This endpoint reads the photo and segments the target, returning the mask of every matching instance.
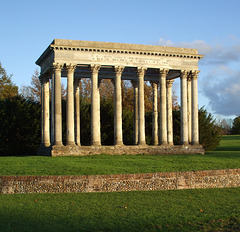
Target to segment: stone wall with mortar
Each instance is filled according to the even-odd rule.
[[[208,188],[239,187],[240,187],[240,169],[227,169],[223,170],[214,170],[196,171],[174,172],[149,173],[133,174],[100,175],[63,176],[0,176],[0,194],[6,194],[33,193],[63,193],[96,192],[107,192],[130,191],[168,190],[179,189]]]

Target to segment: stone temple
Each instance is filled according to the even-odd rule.
[[[36,62],[41,68],[40,78],[41,82],[42,122],[42,138],[39,150],[39,155],[63,156],[67,155],[110,154],[189,154],[204,153],[204,149],[199,143],[198,112],[198,90],[197,83],[199,71],[198,62],[204,55],[199,55],[197,49],[118,43],[71,40],[55,39],[47,48]],[[101,146],[100,109],[100,98],[99,87],[102,79],[112,79],[114,86],[114,144],[110,146]],[[134,132],[133,145],[127,146],[123,145],[122,115],[122,95],[121,84],[122,80],[131,80],[134,91]],[[91,78],[91,125],[91,146],[81,146],[80,129],[80,96],[79,85],[81,78]],[[173,145],[172,98],[172,84],[175,78],[180,78],[181,106],[181,145]],[[148,81],[152,84],[153,96],[152,133],[153,145],[146,145],[145,136],[144,82]],[[61,78],[67,78],[66,133],[66,145],[62,141],[62,113]],[[158,94],[160,99],[158,103]]]

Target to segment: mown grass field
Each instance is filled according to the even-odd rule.
[[[43,194],[0,195],[0,231],[8,232],[49,231],[143,231],[240,231],[240,188],[224,188],[218,189],[178,190],[162,191],[136,192],[100,193]],[[194,170],[207,169],[240,168],[240,136],[224,136],[219,147],[214,152],[208,152],[204,155],[160,156],[109,156],[105,155],[84,157],[60,157],[56,158],[46,157],[0,157],[0,175],[38,175],[101,174],[166,171]]]
[[[53,231],[59,232],[64,231],[70,232],[75,231],[240,231],[240,188],[234,188],[230,189],[211,189],[162,191],[140,192],[100,193],[62,194],[33,194],[11,195],[0,195],[0,231],[25,232],[32,231],[36,232]]]
[[[115,155],[117,156],[109,155],[99,155],[76,157],[40,157],[36,156],[24,157],[0,157],[0,175],[84,175],[107,174],[139,173],[167,172],[174,171],[200,170],[221,169],[240,168],[240,135],[235,135],[233,136],[224,136],[219,147],[214,151],[208,152],[204,155],[177,155],[167,156],[155,155],[151,156],[141,155]]]

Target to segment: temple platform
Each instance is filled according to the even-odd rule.
[[[62,146],[56,146],[45,147],[41,144],[38,151],[38,155],[55,157],[60,156],[74,156],[97,155],[102,154],[117,155],[121,155],[125,154],[130,155],[142,154],[147,155],[170,155],[199,154],[204,154],[205,152],[202,145],[177,145],[171,146],[167,145],[157,146],[141,146],[137,145],[123,146]]]

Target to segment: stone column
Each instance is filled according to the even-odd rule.
[[[146,69],[141,67],[142,68],[138,68],[138,91],[139,89],[138,96],[138,126],[139,130],[138,137],[138,145],[146,145],[145,136],[145,115],[144,98],[144,77]]]
[[[188,143],[188,123],[187,106],[187,79],[188,73],[186,70],[182,70],[181,73],[181,109],[181,144],[183,145],[187,145]]]
[[[44,97],[44,77],[42,76],[39,77],[41,84],[41,100],[40,98],[41,106],[41,144],[44,144],[44,103],[43,105],[44,99],[43,101]]]
[[[131,81],[134,89],[134,145],[137,145],[138,143],[138,82],[134,80]]]
[[[101,145],[101,141],[100,124],[100,98],[99,87],[98,72],[100,68],[100,65],[91,65],[91,70],[92,74],[91,81],[91,90],[92,88],[91,95],[91,145]]]
[[[167,115],[166,108],[167,110],[166,97],[166,78],[169,70],[167,69],[163,69],[161,70],[160,71],[160,76],[159,80],[160,86],[160,111],[159,130],[159,141],[160,145],[167,145]]]
[[[157,82],[152,82],[153,95],[153,99],[152,116],[152,144],[154,145],[158,145],[158,86]]]
[[[114,110],[115,108],[114,116],[114,145],[123,145],[122,123],[122,99],[121,80],[121,76],[124,69],[124,67],[120,66],[116,66],[114,67],[116,76],[115,78],[115,82],[114,89],[115,90],[114,94],[115,98],[114,97],[115,104]]]
[[[62,145],[62,111],[61,86],[61,71],[63,66],[57,63],[55,64],[53,64],[54,74],[54,145]]]
[[[52,76],[51,83],[51,89],[50,87],[51,91],[51,144],[54,145],[54,140],[55,136],[54,132],[55,134],[54,127],[54,116],[55,118],[54,109],[54,105],[55,107],[54,100],[54,75],[55,77],[54,72],[52,72],[51,75]]]
[[[80,139],[80,80],[79,78],[75,78],[74,83],[74,87],[75,103],[75,112],[74,110],[75,114],[75,141],[76,145],[81,146]]]
[[[49,104],[49,78],[45,76],[43,78],[43,103],[42,101],[43,107],[43,128],[44,140],[43,142],[45,147],[49,147],[50,145],[50,121]]]
[[[173,128],[172,111],[172,85],[174,81],[175,80],[167,80],[166,84],[167,90],[167,131],[168,143],[169,145],[173,145]]]
[[[191,91],[192,93],[191,88],[191,75],[188,75],[187,80],[187,100],[188,116],[188,141],[191,145],[192,139],[192,100]]]
[[[198,75],[200,71],[193,71],[192,74],[192,144],[194,145],[198,145],[199,143],[199,133],[198,122],[198,92],[197,81]]]
[[[74,92],[73,88],[74,84],[73,85],[74,79],[74,71],[76,66],[71,64],[67,65],[66,64],[67,76],[67,95],[66,114],[66,128],[67,126],[66,143],[68,145],[75,145],[75,141],[74,126]]]

